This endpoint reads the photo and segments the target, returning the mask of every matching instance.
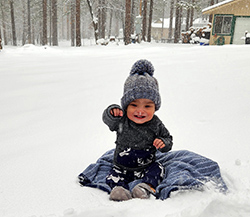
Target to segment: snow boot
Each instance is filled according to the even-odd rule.
[[[110,195],[109,199],[115,201],[124,201],[132,199],[132,195],[131,195],[130,191],[120,186],[117,186],[113,188],[110,194]]]
[[[145,199],[149,199],[150,195],[150,193],[154,194],[155,193],[155,189],[154,189],[147,184],[145,183],[140,183],[138,184],[133,188],[132,193],[132,197],[135,198]]]

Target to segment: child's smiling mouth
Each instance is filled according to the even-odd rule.
[[[146,117],[147,116],[138,115],[134,115],[135,118],[142,119]]]

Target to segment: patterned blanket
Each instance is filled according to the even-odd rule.
[[[212,183],[215,189],[217,189],[221,192],[225,193],[229,190],[226,185],[221,176],[220,169],[217,163],[207,158],[192,152],[183,150],[185,151],[173,151],[165,153],[157,152],[156,158],[165,168],[165,176],[162,182],[156,189],[156,198],[164,200],[167,199],[172,191],[183,190],[187,190],[191,189],[202,190],[205,184],[208,182]],[[99,158],[96,163],[90,165],[78,176],[81,186],[87,186],[97,188],[105,191],[109,193],[111,191],[110,187],[106,184],[105,179],[111,169],[112,165],[114,150],[112,149]],[[140,180],[136,180],[130,184],[130,189],[133,189],[134,186],[140,182]]]

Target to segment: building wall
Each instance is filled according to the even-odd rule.
[[[162,30],[162,28],[152,28],[151,31],[152,38],[157,41],[158,40],[164,39],[168,39],[169,35],[169,29],[167,28],[163,29],[163,33]],[[171,30],[174,31],[174,30],[175,29]]]
[[[229,3],[229,4],[225,6],[221,5],[223,6],[217,8],[214,13],[219,14],[234,14],[236,16],[250,16],[250,1],[248,0],[243,0],[233,3]]]

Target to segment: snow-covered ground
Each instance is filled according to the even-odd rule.
[[[0,55],[0,217],[88,217],[92,216],[139,217],[143,216],[168,217],[246,217],[250,216],[250,71],[249,62],[250,46],[201,46],[197,45],[149,44],[144,43],[128,46],[121,45],[97,46],[88,45],[78,48],[73,48],[67,45],[56,47],[43,47],[28,45],[21,47],[6,46]],[[110,202],[107,193],[100,190],[79,186],[76,182],[77,175],[109,149],[114,147],[115,136],[102,121],[102,112],[110,103],[119,103],[122,95],[124,82],[134,62],[144,58],[150,60],[155,68],[155,76],[159,82],[163,105],[157,113],[174,137],[173,150],[189,150],[207,157],[219,163],[222,175],[231,192],[226,195],[209,190],[202,192],[194,191],[174,193],[170,198],[164,201],[154,199],[146,200],[135,199],[127,202]]]

